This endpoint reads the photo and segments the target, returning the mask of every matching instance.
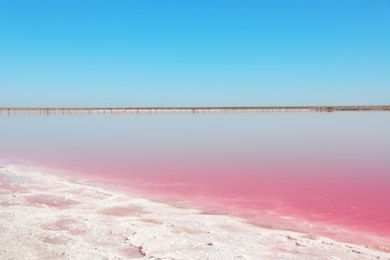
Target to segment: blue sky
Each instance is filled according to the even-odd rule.
[[[163,1],[74,1],[42,1],[0,0],[0,107],[59,106],[173,106],[330,105],[373,105],[390,104],[390,1],[334,1],[330,0],[262,1],[213,1],[209,0]]]

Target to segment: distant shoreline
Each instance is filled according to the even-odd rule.
[[[239,107],[112,107],[102,108],[96,107],[72,108],[60,107],[56,108],[52,107],[44,108],[46,107],[10,107],[0,108],[0,115],[3,114],[101,114],[110,113],[114,114],[133,113],[146,113],[175,112],[188,112],[192,113],[213,112],[330,112],[353,111],[390,111],[390,106],[283,106],[243,106]]]

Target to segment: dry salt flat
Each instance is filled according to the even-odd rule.
[[[216,214],[195,209],[179,207],[154,201],[79,181],[20,166],[0,165],[0,259],[225,259],[390,259],[389,253],[363,246],[345,243],[314,235],[274,229],[252,224],[245,220],[229,216]]]

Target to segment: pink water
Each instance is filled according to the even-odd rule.
[[[344,113],[230,113],[212,114],[158,114],[87,116],[0,116],[0,159],[75,172],[86,178],[157,199],[240,216],[272,226],[331,236],[351,242],[372,244],[376,246],[390,246],[390,112],[348,112]],[[357,237],[355,231],[384,238],[373,242],[368,238]]]

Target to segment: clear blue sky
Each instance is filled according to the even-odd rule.
[[[182,0],[153,1],[45,0],[0,0],[0,106],[225,106],[256,105],[371,105],[390,104],[390,0],[365,1],[353,0],[294,0],[244,1]]]

